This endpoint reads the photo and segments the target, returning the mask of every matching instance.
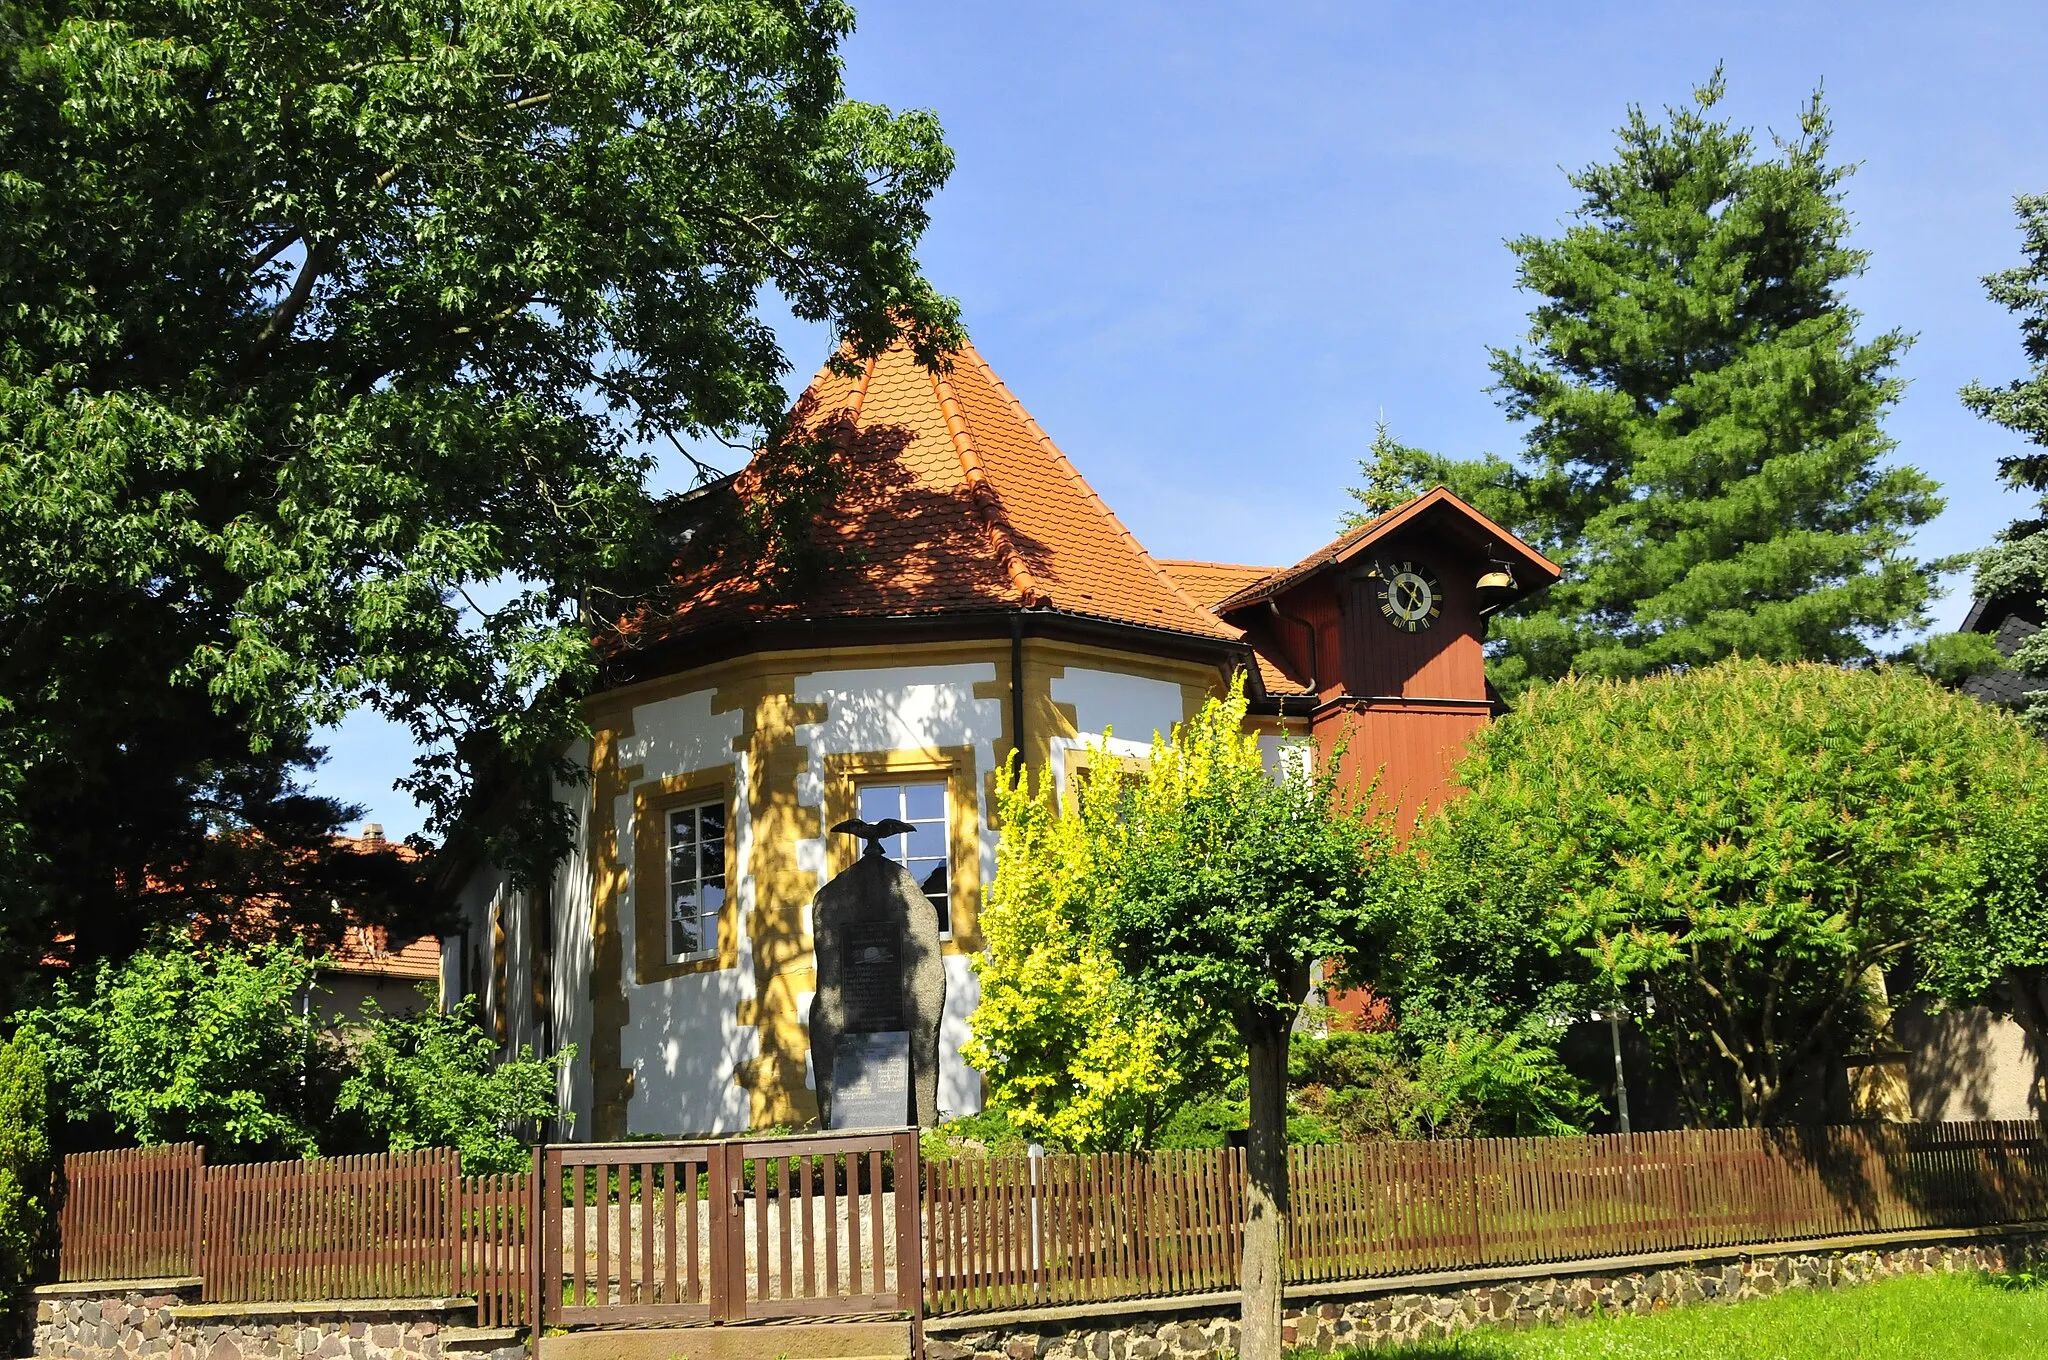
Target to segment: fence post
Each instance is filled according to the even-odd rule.
[[[922,1190],[919,1134],[915,1129],[894,1135],[893,1144],[899,1305],[911,1311],[913,1360],[924,1359],[924,1279],[920,1205]]]
[[[190,1227],[190,1251],[187,1275],[191,1277],[203,1276],[202,1263],[205,1234],[206,1184],[206,1170],[203,1145],[194,1144],[189,1189]]]
[[[447,1249],[448,1297],[462,1294],[465,1281],[463,1242],[466,1208],[459,1151],[447,1149],[442,1159],[443,1209],[443,1236]],[[484,1301],[478,1297],[479,1308]]]
[[[529,1354],[533,1360],[538,1360],[544,1323],[544,1287],[545,1283],[543,1218],[546,1208],[543,1197],[544,1144],[537,1143],[532,1152],[528,1201],[528,1217],[525,1234],[527,1253],[525,1276],[529,1290]]]

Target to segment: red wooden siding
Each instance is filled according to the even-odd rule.
[[[1341,673],[1345,693],[1362,698],[1401,697],[1415,699],[1485,700],[1482,633],[1473,587],[1478,571],[1469,562],[1432,555],[1389,553],[1381,561],[1410,561],[1428,567],[1439,583],[1443,612],[1432,628],[1413,633],[1395,627],[1382,616],[1378,579],[1354,574],[1339,578]]]

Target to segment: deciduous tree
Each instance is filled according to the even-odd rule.
[[[1285,1151],[1289,1033],[1318,961],[1357,957],[1366,951],[1386,903],[1392,840],[1385,824],[1356,815],[1340,801],[1333,771],[1312,772],[1293,762],[1278,775],[1262,761],[1259,738],[1243,729],[1246,708],[1241,677],[1226,698],[1209,700],[1197,716],[1156,742],[1143,772],[1118,776],[1119,835],[1104,838],[1093,897],[1100,938],[1131,983],[1159,1009],[1181,1016],[1216,1015],[1227,1020],[1246,1052],[1249,1087],[1246,1215],[1243,1242],[1241,1353],[1249,1360],[1277,1360],[1281,1353],[1282,1260],[1289,1208]]]
[[[365,704],[405,723],[426,749],[409,783],[444,831],[477,801],[545,789],[549,765],[578,730],[577,694],[592,674],[592,635],[665,561],[649,481],[653,447],[704,437],[775,440],[787,363],[760,311],[764,295],[839,328],[856,357],[906,335],[934,363],[957,335],[954,308],[921,279],[912,252],[951,161],[935,120],[845,99],[837,50],[853,19],[842,0],[672,0],[252,5],[240,0],[26,0],[0,15],[0,806],[0,918],[15,967],[67,932],[86,961],[132,948],[143,934],[140,888],[213,832],[261,826],[263,807],[206,806],[210,790],[264,780],[281,796],[311,730]],[[495,850],[526,867],[550,858],[564,826],[543,792]],[[816,450],[784,448],[785,493],[812,484]],[[784,514],[808,514],[805,494],[778,494]]]
[[[1002,829],[995,874],[978,919],[988,947],[973,963],[981,988],[964,1056],[989,1078],[989,1100],[1027,1137],[1080,1152],[1148,1148],[1164,1124],[1186,1101],[1222,1088],[1231,1065],[1219,1031],[1228,1025],[1214,1009],[1164,1010],[1130,984],[1099,934],[1098,903],[1106,857],[1122,839],[1126,785],[1113,757],[1101,751],[1088,780],[1077,781],[1063,813],[1049,779],[1034,792],[1025,773],[1014,764],[997,778],[997,812]]]
[[[1655,1007],[1646,1032],[1680,1077],[1695,1118],[1769,1124],[1786,1116],[1802,1066],[1858,1039],[1875,970],[1903,971],[1991,902],[2038,903],[2044,819],[2035,811],[2048,759],[2017,721],[1908,670],[1738,661],[1625,683],[1579,677],[1536,689],[1477,737],[1459,776],[1470,791],[1423,824],[1416,841],[1447,911],[1464,917],[1482,955],[1516,948],[1552,961],[1515,986],[1535,1004],[1554,1004],[1579,982],[1584,1003],[1645,987]],[[1996,978],[2003,959],[1949,960],[1951,973]],[[1546,994],[1546,975],[1568,986]]]

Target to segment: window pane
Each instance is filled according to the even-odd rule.
[[[905,842],[903,856],[906,860],[913,859],[944,858],[947,850],[945,831],[943,823],[918,823],[913,830],[902,837]]]
[[[925,872],[922,864],[912,871],[921,874],[920,886],[933,903],[938,915],[940,932],[950,931],[950,919],[948,889],[948,871],[946,866],[942,863]]]
[[[710,804],[696,810],[701,828],[701,835],[707,841],[722,838],[725,830],[726,810],[723,804]]]
[[[724,905],[726,894],[723,877],[707,879],[703,887],[701,897],[704,914],[708,917],[715,917],[716,913]]]
[[[697,952],[700,948],[697,897],[694,891],[680,891],[675,894],[671,927],[671,952],[676,955],[685,955]]]
[[[678,850],[694,846],[696,838],[696,820],[693,809],[684,809],[672,813],[670,819],[670,843],[672,848]]]
[[[946,813],[945,786],[941,783],[907,785],[903,790],[905,811],[903,815],[908,821],[943,821]]]
[[[858,817],[874,824],[886,818],[901,816],[901,785],[872,785],[860,788],[858,792]]]

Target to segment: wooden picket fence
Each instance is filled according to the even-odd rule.
[[[61,1281],[192,1277],[198,1273],[197,1246],[202,1237],[204,1164],[201,1148],[189,1143],[146,1148],[71,1154],[64,1161],[66,1191],[59,1214]]]
[[[67,1281],[198,1276],[208,1302],[260,1302],[474,1296],[481,1326],[500,1326],[527,1319],[532,1268],[531,1183],[529,1175],[464,1176],[453,1149],[207,1167],[197,1147],[183,1146],[74,1154],[65,1159],[66,1196],[60,1216],[60,1278]]]
[[[1987,1225],[2048,1219],[2048,1141],[2036,1123],[2011,1122],[1675,1132],[1570,1138],[1375,1143],[1290,1149],[1289,1282],[1307,1283],[1456,1268],[1560,1261],[1925,1227]],[[959,1159],[928,1164],[925,1171],[926,1303],[935,1314],[1235,1289],[1241,1245],[1244,1163],[1241,1150]]]
[[[896,1309],[948,1313],[1224,1291],[1237,1287],[1245,1181],[1244,1153],[1236,1150],[952,1159],[922,1164],[912,1131],[689,1143],[550,1146],[537,1157],[545,1175],[463,1176],[453,1150],[212,1167],[192,1145],[68,1156],[59,1271],[66,1281],[200,1276],[207,1301],[276,1302],[382,1297],[475,1297],[480,1326],[528,1325],[539,1303],[550,1325],[746,1320]],[[1677,1132],[1574,1138],[1372,1143],[1290,1150],[1289,1282],[1310,1283],[1481,1266],[1555,1262],[1895,1230],[2048,1221],[2048,1138],[2039,1124],[1990,1123]]]

